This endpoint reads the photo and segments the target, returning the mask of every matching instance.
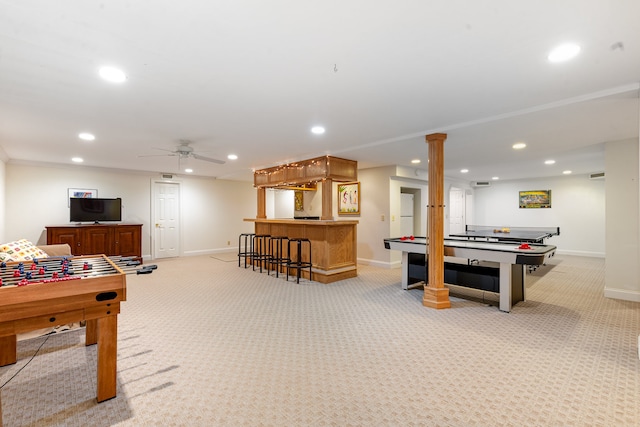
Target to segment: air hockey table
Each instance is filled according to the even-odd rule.
[[[451,291],[452,287],[460,288],[457,293],[464,297],[466,289],[473,289],[483,293],[492,293],[497,297],[499,309],[508,313],[516,303],[525,300],[525,291],[526,265],[542,265],[556,254],[556,246],[541,244],[521,244],[510,242],[492,242],[468,240],[444,239],[445,271],[445,279]],[[402,251],[402,288],[408,290],[412,279],[422,279],[426,284],[427,250],[427,237],[403,238],[384,238],[385,249]],[[493,281],[493,289],[484,287],[487,281]],[[474,265],[472,260],[479,264]],[[424,267],[420,267],[420,261]]]

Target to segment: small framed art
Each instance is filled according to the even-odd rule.
[[[350,182],[348,183],[342,183],[338,185],[338,215],[356,215],[360,214],[360,182]]]
[[[551,208],[551,190],[536,190],[532,191],[519,191],[519,208]]]

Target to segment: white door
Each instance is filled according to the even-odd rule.
[[[156,182],[154,186],[154,222],[154,234],[153,232],[154,258],[178,257],[180,253],[180,230],[179,225],[180,187],[179,183]]]
[[[451,188],[449,198],[450,196],[450,227],[449,232],[450,234],[457,233],[461,233],[465,231],[465,194],[464,190],[457,188]]]
[[[409,236],[414,235],[414,195],[409,193],[401,193],[401,236]]]

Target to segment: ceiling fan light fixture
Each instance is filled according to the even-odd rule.
[[[79,133],[78,136],[79,138],[85,141],[91,141],[95,140],[96,136],[92,134],[87,132],[81,132],[83,133]]]
[[[226,157],[230,160],[237,160],[238,158],[238,156],[234,154],[230,154]]]
[[[313,134],[320,135],[324,134],[326,130],[325,129],[323,126],[315,126],[311,128],[311,131]]]

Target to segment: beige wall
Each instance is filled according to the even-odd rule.
[[[151,182],[160,178],[159,174],[81,167],[57,167],[9,164],[6,167],[5,182],[6,194],[5,225],[3,241],[25,238],[37,243],[46,242],[45,225],[69,224],[69,212],[67,200],[68,188],[80,188],[97,189],[99,197],[121,197],[123,202],[123,222],[143,223],[143,240],[142,252],[145,259],[151,256]],[[243,218],[254,218],[256,214],[256,195],[251,183],[179,176],[181,187],[181,204],[182,256],[233,250],[237,245],[238,234],[252,230],[252,223],[243,222]]]
[[[605,180],[591,180],[588,175],[568,175],[549,178],[492,182],[491,186],[474,189],[474,222],[478,225],[485,225],[499,227],[560,227],[560,234],[547,242],[558,247],[558,253],[583,256],[605,257]],[[527,190],[551,190],[551,209],[520,209],[518,202],[519,192]],[[607,172],[607,182],[609,177]]]
[[[378,168],[364,169],[358,171],[358,177],[360,184],[361,200],[360,215],[351,219],[359,219],[358,229],[358,245],[357,254],[359,262],[388,266],[391,259],[390,251],[385,249],[383,245],[383,239],[390,237],[390,176],[395,175],[395,166]]]
[[[0,242],[7,242],[6,235],[5,213],[6,199],[5,195],[6,181],[6,166],[4,161],[0,159]]]
[[[627,300],[640,301],[639,262],[639,252],[638,248],[639,234],[639,195],[638,140],[617,141],[605,144],[606,182],[606,235],[605,296]]]

